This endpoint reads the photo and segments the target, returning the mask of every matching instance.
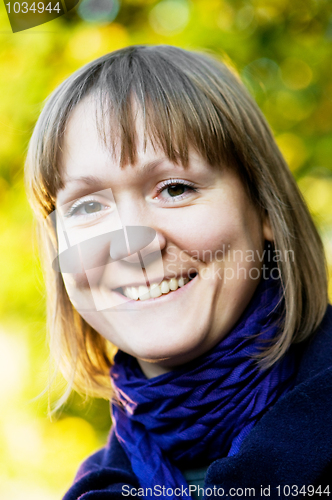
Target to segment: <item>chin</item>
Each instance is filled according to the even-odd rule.
[[[186,332],[182,329],[177,330],[173,330],[171,337],[168,330],[164,332],[157,328],[156,335],[142,338],[137,338],[137,345],[131,343],[130,349],[125,351],[137,358],[146,362],[159,364],[165,368],[172,368],[188,362],[202,354],[208,345],[206,333],[197,331],[193,336],[192,329]],[[137,335],[137,330],[135,335]]]

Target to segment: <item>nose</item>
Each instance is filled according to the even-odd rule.
[[[156,235],[156,231],[150,227],[142,226],[124,226],[122,229],[114,231],[111,235],[110,255],[113,260],[125,259],[130,256],[142,250],[149,245],[154,239]]]
[[[154,252],[161,252],[166,245],[166,238],[158,224],[144,207],[138,207],[130,201],[124,208],[121,204],[117,204],[118,211],[122,226],[122,229],[113,232],[111,236],[110,255],[113,260],[123,260],[134,263],[138,262],[138,252],[143,252],[145,256]]]

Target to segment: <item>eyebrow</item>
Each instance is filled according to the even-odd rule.
[[[73,177],[66,177],[64,181],[65,186],[68,184],[78,181],[90,186],[91,185],[101,184],[101,178],[91,175],[87,176]],[[170,161],[166,156],[162,158],[145,163],[140,169],[141,173],[144,174],[150,173],[152,171],[166,160]]]
[[[71,177],[66,177],[65,182],[64,181],[65,186],[68,184],[79,181],[88,185],[94,185],[99,183],[100,185],[101,180],[100,178],[92,175],[87,175],[89,176]]]

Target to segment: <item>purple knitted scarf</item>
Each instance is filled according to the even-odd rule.
[[[276,322],[282,318],[283,304],[280,281],[269,278],[260,282],[249,304],[234,328],[212,349],[198,358],[168,373],[149,379],[143,374],[135,358],[120,351],[115,355],[115,363],[111,370],[111,375],[118,402],[112,404],[113,421],[116,434],[130,461],[134,472],[143,488],[159,485],[174,489],[188,486],[179,468],[189,468],[196,464],[207,464],[218,458],[236,454],[244,438],[268,409],[286,392],[293,387],[296,363],[292,350],[270,369],[263,371],[258,369],[257,363],[250,357],[264,345],[261,340],[272,340],[278,332]]]

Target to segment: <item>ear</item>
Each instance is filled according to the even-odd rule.
[[[267,240],[272,242],[274,241],[274,237],[273,232],[271,226],[270,219],[267,213],[267,211],[263,216],[263,220],[262,225],[263,235],[266,241]]]

